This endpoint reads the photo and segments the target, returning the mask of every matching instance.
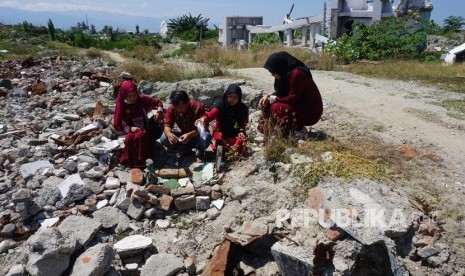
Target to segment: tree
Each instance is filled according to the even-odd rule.
[[[465,18],[461,16],[450,16],[445,19],[444,20],[444,29],[445,31],[449,31],[456,32],[460,30],[463,25],[465,25]]]
[[[140,30],[139,27],[140,29],[139,25],[136,25],[136,35],[139,35],[140,31]]]
[[[90,33],[94,35],[97,34],[96,28],[94,24],[91,24],[90,29]]]
[[[192,41],[197,41],[199,37],[199,34],[204,34],[208,29],[208,24],[209,18],[203,18],[200,13],[198,16],[194,17],[189,13],[189,15],[184,15],[180,17],[174,19],[170,19],[167,25],[170,33],[174,36],[184,39]]]
[[[50,38],[53,42],[54,41],[56,40],[56,30],[53,23],[51,19],[49,18],[47,25],[48,27],[48,32],[50,36]]]

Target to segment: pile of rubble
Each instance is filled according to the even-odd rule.
[[[29,59],[21,63],[7,62],[0,63],[0,119],[0,273],[8,275],[208,275],[216,274],[257,275],[306,275],[328,273],[340,274],[377,272],[399,275],[403,272],[416,271],[419,263],[428,263],[428,268],[446,267],[451,258],[441,230],[434,222],[421,221],[427,211],[420,211],[402,200],[402,196],[381,184],[368,181],[345,183],[327,181],[310,191],[308,203],[300,203],[288,191],[300,183],[293,173],[294,169],[311,161],[306,156],[291,155],[292,164],[269,163],[263,159],[259,146],[263,138],[250,134],[257,144],[251,144],[254,153],[248,161],[232,165],[229,171],[218,173],[214,163],[196,163],[189,158],[170,157],[161,152],[144,170],[123,168],[114,164],[114,153],[120,150],[124,138],[115,136],[110,127],[114,108],[110,96],[111,80],[108,76],[115,69],[98,60],[86,61],[65,60],[58,58],[36,61]],[[168,83],[152,83],[143,81],[138,85],[142,93],[160,97],[175,89],[184,89],[194,98],[211,106],[232,80],[205,79]],[[396,219],[388,227],[354,227],[368,209],[389,210],[389,218],[408,217],[404,220]],[[253,109],[262,93],[241,80],[233,80],[242,86],[245,103]],[[307,210],[324,211],[316,220],[307,221]],[[256,129],[257,113],[251,113],[251,128]],[[351,223],[346,223],[330,210],[337,210]]]

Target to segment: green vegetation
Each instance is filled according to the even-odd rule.
[[[445,19],[444,20],[444,31],[447,32],[458,32],[465,23],[465,18],[461,16],[450,16]]]
[[[277,46],[279,43],[279,37],[275,34],[271,33],[269,34],[256,34],[253,38],[253,40],[250,46],[251,51],[252,50],[258,50],[262,48],[266,45],[270,46],[271,45]]]
[[[131,232],[131,229],[127,229],[123,231],[118,231],[118,232],[114,234],[113,239],[114,239],[113,242],[115,242],[116,244],[116,242],[121,240],[124,239],[124,238],[129,236]]]
[[[169,20],[168,25],[170,35],[174,37],[179,38],[186,41],[198,41],[201,39],[199,38],[206,39],[218,36],[217,35],[217,31],[213,33],[208,30],[208,24],[209,18],[203,18],[200,13],[196,18],[189,13],[189,15],[185,15]]]
[[[426,36],[431,29],[429,23],[424,21],[415,21],[415,23],[407,24],[403,18],[393,17],[388,17],[374,22],[371,26],[366,26],[359,22],[353,24],[351,30],[342,36],[336,41],[331,42],[326,49],[344,62],[351,62],[364,59],[373,60],[378,60],[392,58],[419,58],[423,50],[426,46]]]
[[[446,100],[442,102],[442,106],[451,111],[447,114],[450,116],[458,119],[465,120],[465,99],[461,99],[463,100]]]
[[[449,91],[465,93],[465,87],[464,83],[465,77],[465,66],[462,64],[456,64],[448,66],[443,66],[441,62],[424,62],[413,60],[388,60],[376,64],[370,63],[353,63],[341,69],[346,71],[371,77],[400,80],[413,81],[419,81],[424,84],[440,88]]]

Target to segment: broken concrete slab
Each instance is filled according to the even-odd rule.
[[[20,166],[20,170],[21,176],[25,179],[26,179],[33,176],[37,171],[43,168],[52,168],[53,170],[53,165],[47,160],[41,160],[33,162],[24,164]]]
[[[76,247],[76,241],[68,238],[57,229],[55,228],[47,228],[37,232],[28,239],[26,243],[29,249],[29,256],[26,269],[30,275],[61,275],[68,267],[70,262],[70,258]]]
[[[160,253],[151,256],[142,267],[140,276],[150,276],[154,275],[161,276],[167,276],[176,275],[184,267],[184,263],[182,259],[172,254],[164,253]]]
[[[312,275],[313,267],[313,262],[311,258],[312,254],[311,250],[298,246],[293,243],[276,242],[271,248],[271,252],[279,268],[280,272],[284,275]]]
[[[101,243],[89,248],[82,254],[77,258],[74,264],[71,274],[73,276],[101,276],[105,274],[110,268],[114,257],[116,252],[112,245],[103,243]]]
[[[101,227],[101,223],[99,221],[86,217],[73,215],[66,218],[57,228],[66,238],[77,241],[76,242],[77,249],[84,247],[89,243]]]
[[[119,255],[128,255],[145,250],[153,246],[153,241],[151,238],[140,235],[134,235],[126,237],[114,244],[114,247]]]

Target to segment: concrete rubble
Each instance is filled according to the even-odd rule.
[[[98,60],[86,61],[48,58],[25,61],[26,67],[12,61],[0,62],[0,86],[6,95],[0,94],[0,200],[0,275],[207,275],[213,271],[228,271],[252,275],[303,275],[332,270],[338,276],[350,271],[367,272],[361,265],[362,259],[394,275],[413,270],[420,264],[439,269],[450,261],[450,252],[440,229],[436,224],[422,220],[424,216],[381,183],[362,180],[353,183],[325,182],[311,191],[306,206],[299,206],[288,190],[298,182],[291,174],[295,166],[313,161],[304,156],[292,155],[292,164],[269,164],[257,150],[245,166],[232,165],[224,174],[216,174],[212,162],[200,165],[187,159],[173,167],[163,156],[153,162],[160,165],[155,183],[147,178],[147,172],[139,169],[128,169],[111,163],[116,152],[120,150],[123,140],[115,136],[110,127],[114,109],[107,84],[112,82],[111,73],[115,68]],[[141,93],[161,97],[173,89],[184,89],[210,107],[232,80],[204,79],[169,83],[140,81]],[[340,210],[343,217],[328,215],[303,227],[298,225],[302,217],[292,210],[299,207],[316,210]],[[372,209],[383,209],[392,223],[366,228],[353,226]],[[249,86],[245,80],[233,80],[241,85],[246,103],[254,111],[262,91]],[[261,141],[254,131],[250,131],[251,140]],[[101,112],[94,115],[94,108],[101,104]],[[251,130],[257,123],[251,113]],[[277,210],[284,210],[286,214],[277,215]],[[260,142],[250,147],[260,147]]]

